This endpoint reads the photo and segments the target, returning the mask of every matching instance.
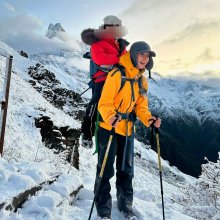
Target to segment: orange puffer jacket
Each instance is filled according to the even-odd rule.
[[[151,118],[151,114],[148,108],[148,101],[147,97],[145,97],[139,94],[139,88],[138,81],[134,82],[134,93],[135,101],[132,100],[132,93],[130,81],[126,81],[122,89],[120,91],[121,83],[121,73],[111,74],[116,70],[114,69],[110,72],[109,72],[105,83],[103,89],[99,102],[98,106],[98,110],[100,113],[104,122],[100,122],[100,126],[108,130],[113,129],[109,122],[112,117],[116,115],[116,108],[121,113],[129,113],[134,110],[137,116],[140,120],[145,126],[149,127],[149,119]],[[125,67],[126,77],[131,79],[136,78],[143,74],[144,70],[140,71],[136,68],[133,65],[130,58],[130,52],[128,52],[121,57],[119,63]],[[128,123],[125,119],[120,121],[115,129],[115,132],[121,135],[126,136],[126,122],[128,125],[128,130],[127,134],[130,136],[132,133],[132,123],[134,122],[128,121]],[[148,90],[148,85],[147,80],[143,75],[142,80],[142,87]]]
[[[117,43],[114,39],[105,39],[101,40],[92,44],[91,49],[91,53],[93,61],[98,65],[111,65],[118,64],[119,62],[119,47]],[[100,70],[92,76],[95,82],[101,82],[105,81],[106,77],[107,77],[105,72],[104,74],[104,72]],[[122,54],[126,53],[126,49],[125,49]]]

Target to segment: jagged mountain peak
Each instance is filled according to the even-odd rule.
[[[51,23],[50,24],[47,31],[46,36],[47,37],[50,39],[54,37],[56,37],[62,40],[63,40],[65,39],[61,38],[62,33],[66,31],[64,29],[61,24],[62,23],[56,23],[55,25]]]

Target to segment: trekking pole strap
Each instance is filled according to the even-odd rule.
[[[128,120],[126,120],[126,137],[124,149],[123,154],[122,164],[121,169],[123,171],[125,171],[125,161],[127,148],[128,136]]]

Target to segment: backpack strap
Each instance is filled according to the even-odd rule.
[[[142,87],[142,76],[141,76],[138,78],[138,81],[139,91]]]
[[[120,92],[124,86],[126,81],[129,81],[131,85],[132,95],[133,102],[135,100],[134,93],[134,91],[133,86],[134,82],[138,82],[139,90],[139,93],[141,94],[143,93],[140,93],[143,89],[142,82],[142,76],[140,76],[137,80],[135,79],[131,79],[126,77],[125,68],[125,67],[119,64],[115,65],[115,71],[110,75],[112,76],[117,72],[119,71],[121,74],[121,84],[120,88],[118,92]],[[145,92],[145,89],[144,90]]]
[[[120,118],[123,120],[133,121],[132,122],[134,123],[135,122],[137,118],[135,112],[133,111],[129,113],[122,113],[118,111],[117,110],[117,114],[122,117]]]
[[[118,92],[120,92],[122,88],[123,88],[127,78],[126,77],[125,71],[125,67],[119,64],[117,65],[115,65],[116,70],[110,75],[113,76],[114,76],[115,73],[119,71],[121,74],[121,84],[120,88]]]

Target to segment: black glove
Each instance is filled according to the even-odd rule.
[[[124,39],[120,38],[118,39],[117,40],[117,41],[119,45],[119,57],[121,55],[124,50],[130,43]]]
[[[83,58],[90,59],[91,59],[91,53],[89,51],[83,54]]]

